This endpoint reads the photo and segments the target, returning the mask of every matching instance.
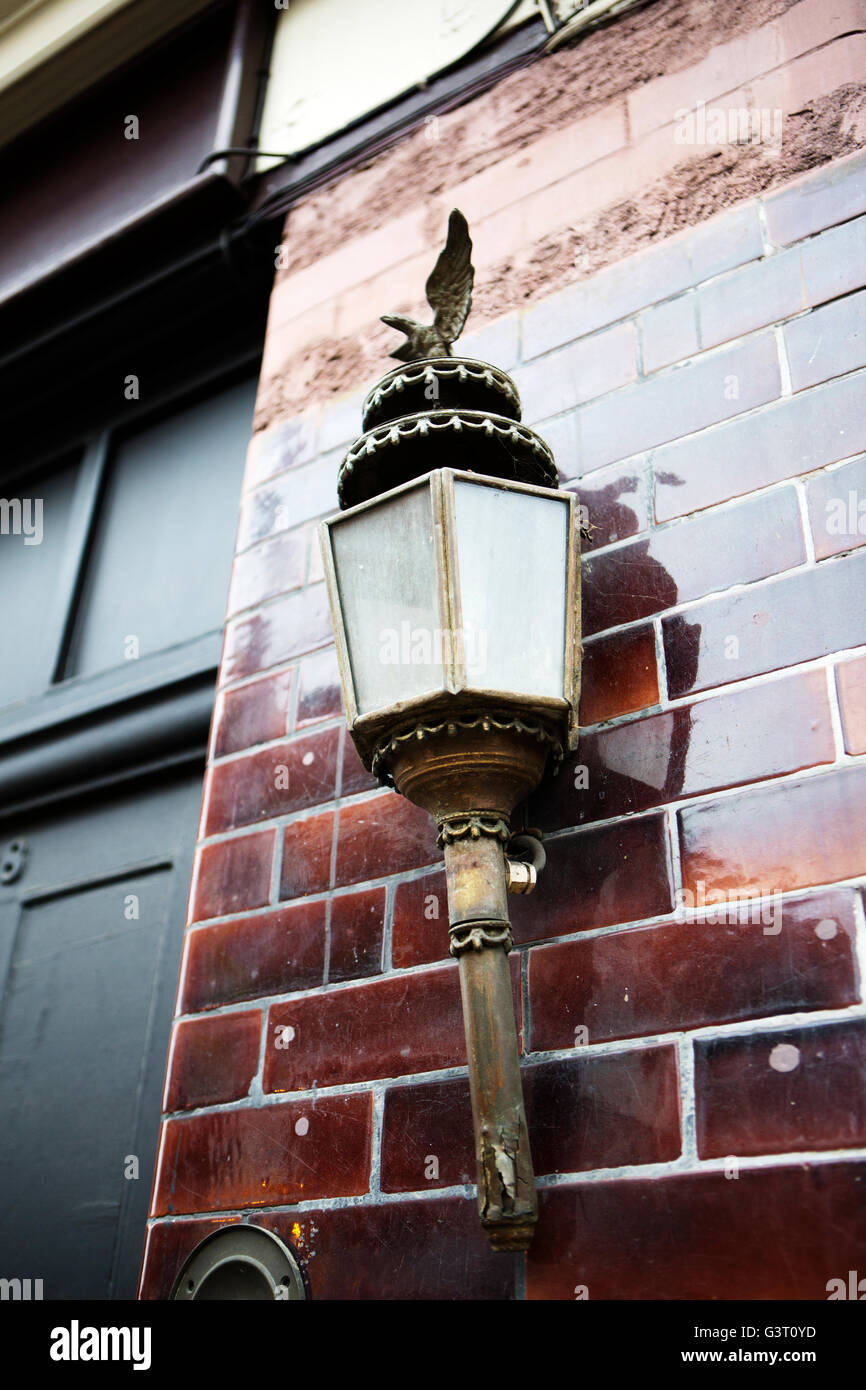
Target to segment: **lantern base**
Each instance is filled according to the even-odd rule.
[[[515,806],[533,791],[543,776],[550,754],[556,767],[563,757],[562,741],[551,723],[501,712],[466,712],[432,723],[420,723],[388,736],[379,743],[372,758],[373,774],[392,783],[402,795],[428,811],[439,823],[477,814],[503,819],[507,823]]]

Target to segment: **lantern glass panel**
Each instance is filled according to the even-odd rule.
[[[428,480],[423,485],[402,492],[335,523],[330,530],[335,572],[341,601],[344,628],[358,714],[362,715],[444,687],[442,626],[440,622],[431,492]]]
[[[454,485],[460,604],[468,686],[510,693],[563,699],[570,510],[568,500],[455,479]]]

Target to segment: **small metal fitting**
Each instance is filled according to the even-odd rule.
[[[510,893],[528,894],[536,887],[538,873],[546,866],[546,855],[541,838],[541,831],[529,829],[512,836],[508,842],[506,855],[507,889]],[[511,854],[519,855],[521,858],[511,858]]]
[[[533,891],[537,882],[537,871],[532,864],[506,857],[506,884],[508,893],[527,894]]]

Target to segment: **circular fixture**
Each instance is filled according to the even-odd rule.
[[[214,1232],[199,1243],[182,1267],[171,1294],[171,1301],[188,1300],[301,1301],[307,1298],[300,1269],[290,1249],[276,1236],[263,1228],[242,1224]]]

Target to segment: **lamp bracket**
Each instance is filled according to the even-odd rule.
[[[349,447],[338,472],[338,495],[348,529],[334,531],[340,517],[322,523],[323,552],[351,736],[366,769],[435,819],[444,859],[451,954],[458,960],[475,1142],[479,1217],[494,1249],[511,1252],[528,1249],[537,1217],[537,1202],[523,1097],[509,953],[513,945],[507,894],[531,892],[546,858],[539,831],[511,829],[515,809],[536,791],[546,771],[558,772],[567,746],[575,747],[580,663],[579,555],[577,497],[561,494],[555,460],[549,446],[522,422],[519,393],[504,371],[451,353],[468,311],[474,275],[466,219],[456,210],[449,220],[448,241],[425,288],[435,319],[431,326],[390,314],[383,321],[406,334],[406,342],[392,354],[400,364],[369,392],[363,407],[363,434]],[[554,647],[555,663],[540,680],[524,680],[513,661],[493,661],[486,688],[476,687],[474,665],[452,648],[432,664],[435,680],[366,679],[377,606],[352,635],[361,649],[356,671],[348,630],[366,599],[394,614],[431,613],[451,640],[462,637],[464,616],[487,587],[495,597],[490,619],[510,651],[528,625],[536,639],[524,651],[524,664],[534,662],[536,648]],[[566,525],[555,541],[554,613],[563,605],[563,626],[535,627],[535,588],[527,598],[513,540],[528,501],[514,502],[514,495],[554,499]],[[460,570],[473,536],[461,529],[461,519],[484,536],[459,488],[467,488],[491,524],[490,506],[498,507],[504,542],[491,550],[485,576],[483,548]],[[389,555],[386,531],[408,518],[400,549]],[[555,534],[539,521],[536,547]],[[412,562],[424,550],[417,576]]]

